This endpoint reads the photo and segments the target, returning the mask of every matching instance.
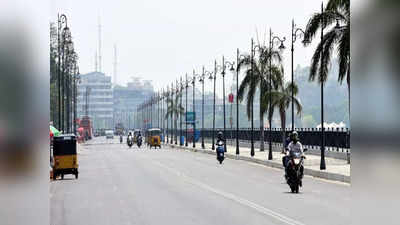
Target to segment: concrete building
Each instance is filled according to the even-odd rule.
[[[153,84],[152,86],[151,81],[146,80],[142,81],[139,77],[133,77],[132,82],[128,82],[127,86],[123,86],[115,85],[113,94],[114,102],[114,124],[121,123],[123,124],[125,128],[129,128],[131,129],[135,127],[135,115],[137,107],[140,104],[146,99],[150,98],[154,93]]]
[[[77,108],[77,112],[79,119],[86,114],[86,91],[89,90],[88,107],[88,115],[92,120],[94,129],[113,129],[113,120],[114,110],[113,106],[114,102],[112,85],[110,76],[106,76],[104,73],[98,72],[93,72],[81,75],[81,81],[78,85]]]

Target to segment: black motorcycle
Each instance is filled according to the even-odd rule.
[[[225,157],[224,156],[225,151],[224,148],[224,141],[220,140],[218,140],[216,144],[217,145],[216,152],[217,156],[217,160],[218,160],[221,165]]]
[[[137,146],[140,148],[142,144],[142,137],[140,136],[138,137],[137,138]]]
[[[302,187],[302,180],[304,169],[303,162],[304,164],[304,159],[306,159],[306,157],[301,155],[301,153],[297,153],[291,152],[289,156],[288,157],[288,161],[286,167],[287,175],[286,180],[287,178],[287,184],[288,184],[290,188],[292,193],[299,193],[299,187]],[[304,149],[303,152],[307,152],[307,149]]]

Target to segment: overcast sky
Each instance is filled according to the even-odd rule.
[[[81,73],[86,73],[94,70],[94,58],[98,43],[98,22],[101,17],[102,29],[102,71],[112,77],[114,56],[113,47],[116,43],[118,50],[118,83],[123,84],[130,80],[130,76],[139,76],[152,81],[157,91],[186,73],[192,74],[194,68],[199,74],[203,65],[209,70],[213,70],[213,63],[216,58],[220,64],[223,54],[229,60],[235,60],[237,47],[243,52],[249,52],[251,37],[257,40],[256,29],[261,43],[264,39],[264,35],[271,28],[276,35],[283,36],[287,38],[284,54],[286,76],[290,77],[290,56],[291,22],[293,18],[299,27],[304,28],[311,15],[320,10],[321,0],[281,0],[277,1],[267,0],[150,0],[136,1],[116,0],[58,0],[52,1],[51,12],[51,20],[56,21],[57,13],[63,13],[67,15],[74,39],[76,50],[80,56],[79,65]],[[295,65],[309,65],[311,56],[318,40],[310,47],[304,48],[299,40],[295,46]],[[227,86],[233,78],[227,76]]]

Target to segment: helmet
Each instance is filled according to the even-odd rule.
[[[222,138],[223,134],[222,131],[219,131],[217,134],[218,139],[219,138]]]
[[[294,130],[291,134],[291,137],[292,141],[298,141],[298,133],[295,131]]]

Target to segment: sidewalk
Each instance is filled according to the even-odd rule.
[[[320,161],[320,157],[315,155],[306,155],[307,158],[304,163],[305,168],[304,172],[306,176],[307,175],[324,179],[348,183],[350,183],[350,164],[348,164],[346,160],[325,157],[326,166],[326,170],[322,171],[319,169]],[[262,152],[257,148],[255,148],[255,153],[254,157],[250,157],[250,148],[246,147],[240,147],[240,155],[236,157],[236,146],[230,145],[227,144],[227,150],[226,157],[232,159],[238,159],[265,165],[271,167],[283,169],[282,162],[282,157],[283,155],[279,152],[273,152],[273,160],[268,160],[268,146],[266,146],[266,150]],[[196,148],[194,150],[191,143],[189,143],[188,147],[171,145],[169,143],[168,145],[174,148],[206,153],[211,154],[216,154],[211,148],[212,147],[211,143],[205,143],[205,149],[201,149],[201,142],[196,144]]]

